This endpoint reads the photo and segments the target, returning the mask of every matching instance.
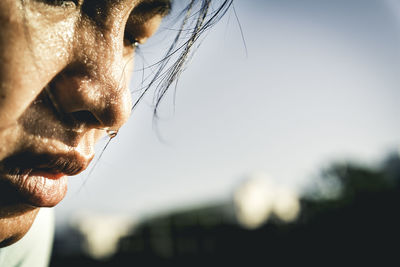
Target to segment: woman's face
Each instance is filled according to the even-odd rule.
[[[168,0],[75,0],[71,1],[49,0],[0,0],[0,199],[0,247],[14,242],[24,235],[34,220],[39,207],[51,207],[61,201],[67,190],[67,176],[74,175],[85,169],[93,157],[95,143],[109,131],[118,130],[126,121],[131,111],[131,100],[128,85],[132,71],[135,42],[142,43],[156,31],[162,18],[168,11],[170,4]]]

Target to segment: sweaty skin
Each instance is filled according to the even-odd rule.
[[[66,155],[81,164],[79,171],[84,169],[93,157],[93,147],[98,140],[105,135],[105,129],[118,130],[129,118],[131,107],[131,98],[128,86],[133,67],[134,46],[126,38],[127,34],[137,42],[142,43],[156,31],[164,14],[158,10],[154,11],[140,8],[140,12],[135,13],[135,9],[147,0],[121,0],[117,1],[103,0],[60,1],[52,0],[0,0],[0,7],[0,104],[0,247],[8,245],[20,239],[29,229],[41,205],[24,196],[14,188],[10,186],[6,176],[7,160],[22,153],[44,154],[56,157]],[[61,199],[57,199],[42,205],[49,206],[56,205]],[[47,186],[45,184],[33,184],[35,190]],[[61,187],[61,192],[67,188]]]

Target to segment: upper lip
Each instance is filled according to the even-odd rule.
[[[11,156],[3,160],[2,165],[3,171],[13,175],[20,175],[38,172],[52,174],[63,174],[69,176],[75,175],[86,169],[93,157],[88,158],[81,155],[80,153],[73,151],[66,153],[55,154],[51,153],[41,153],[39,154],[32,151],[24,151],[24,152]]]

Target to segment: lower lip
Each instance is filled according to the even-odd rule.
[[[67,190],[68,178],[60,174],[32,173],[28,175],[20,175],[8,177],[11,182],[12,186],[16,189],[21,198],[30,204],[37,207],[52,207],[56,205],[65,197]]]

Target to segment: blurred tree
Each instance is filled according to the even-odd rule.
[[[131,235],[125,237],[121,240],[118,253],[108,261],[98,262],[83,256],[66,258],[53,257],[53,267],[77,265],[84,262],[86,266],[129,266],[133,265],[160,266],[209,266],[242,264],[246,266],[279,266],[306,265],[310,266],[375,264],[380,266],[399,265],[397,242],[400,238],[398,208],[400,201],[399,187],[400,175],[400,160],[398,154],[390,154],[379,167],[373,168],[352,163],[333,164],[321,172],[322,179],[331,184],[340,183],[341,193],[335,198],[316,199],[315,197],[303,198],[301,202],[302,211],[297,221],[292,223],[285,223],[275,216],[261,227],[253,230],[244,229],[235,221],[232,203],[224,203],[171,213],[144,221]]]

